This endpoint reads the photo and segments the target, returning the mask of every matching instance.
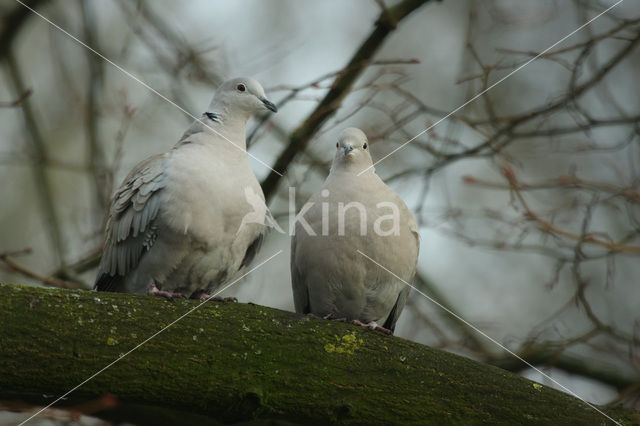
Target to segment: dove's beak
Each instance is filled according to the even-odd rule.
[[[345,156],[346,155],[348,155],[354,149],[353,145],[349,144],[344,144],[343,148]]]
[[[260,101],[264,104],[266,108],[275,113],[278,110],[275,104],[265,98],[260,98]]]

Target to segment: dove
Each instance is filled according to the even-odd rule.
[[[296,313],[313,314],[327,318],[347,320],[388,333],[393,333],[397,321],[404,307],[410,288],[406,283],[411,283],[415,275],[419,246],[418,225],[403,200],[376,175],[365,134],[358,128],[347,128],[340,134],[330,172],[320,191],[312,196],[296,216],[291,248],[291,271],[294,302]]]
[[[249,263],[257,253],[265,230],[265,223],[270,217],[260,185],[249,164],[246,149],[245,129],[247,121],[254,113],[264,110],[277,111],[277,107],[267,99],[260,83],[251,78],[236,78],[224,82],[216,91],[207,111],[194,121],[175,145],[167,152],[150,157],[134,167],[114,194],[109,208],[102,256],[94,288],[99,291],[111,291],[143,294],[148,293],[169,297],[180,296],[204,299]],[[248,193],[252,194],[251,200],[245,199]],[[243,220],[248,214],[251,220]]]

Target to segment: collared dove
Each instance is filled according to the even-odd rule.
[[[409,283],[414,279],[419,248],[419,240],[417,223],[401,198],[394,192],[375,174],[365,133],[356,128],[348,128],[342,132],[336,145],[337,149],[330,172],[320,192],[314,194],[296,218],[295,234],[292,239],[291,266],[292,284],[295,308],[298,313],[310,313],[335,319],[344,318],[369,327],[392,332],[411,288],[365,257],[363,253]]]
[[[174,147],[165,153],[153,156],[135,166],[115,193],[110,206],[103,253],[94,289],[101,291],[113,291],[135,293],[153,293],[168,296],[203,297],[230,279],[254,257],[260,245],[268,214],[262,190],[249,164],[246,151],[245,127],[248,120],[255,112],[263,110],[277,111],[276,106],[266,98],[263,88],[255,79],[237,78],[225,82],[217,89],[207,111],[189,127]],[[249,191],[254,195],[249,202],[244,196]],[[242,220],[248,214],[252,220]]]

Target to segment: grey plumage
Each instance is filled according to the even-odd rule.
[[[359,250],[410,284],[414,278],[419,248],[419,240],[417,223],[400,197],[387,186],[374,172],[365,134],[358,129],[350,128],[341,134],[331,170],[321,190],[308,201],[313,204],[296,224],[292,245],[291,260],[292,286],[296,311],[377,324],[393,331],[411,288],[358,252]],[[315,236],[308,232],[302,220],[307,222]],[[397,212],[397,221],[385,219],[392,216]]]
[[[133,168],[116,192],[110,206],[105,235],[103,254],[94,288],[98,290],[146,293],[152,284],[166,291],[180,292],[187,297],[199,292],[211,292],[233,276],[255,256],[262,237],[267,210],[259,183],[249,165],[246,152],[245,132],[246,122],[253,113],[265,109],[276,110],[275,106],[265,98],[264,91],[258,82],[249,78],[238,78],[224,83],[216,92],[208,110],[188,128],[175,146],[167,152],[150,157]],[[257,213],[243,196],[248,187],[265,208]],[[245,224],[241,219],[249,212],[264,220]]]
[[[151,157],[138,164],[124,180],[123,185],[115,192],[107,221],[103,253],[96,285],[96,289],[104,291],[127,291],[118,285],[127,273],[137,266],[143,253],[151,248],[157,237],[157,226],[155,222],[160,205],[159,190],[165,187],[164,154],[160,154]]]

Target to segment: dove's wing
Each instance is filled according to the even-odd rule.
[[[291,278],[295,310],[297,313],[310,314],[310,304],[308,290],[307,286],[298,268],[298,263],[295,258],[296,254],[296,236],[294,236],[291,241]]]
[[[417,223],[414,217],[400,196],[393,192],[389,187],[385,185],[385,189],[390,193],[389,198],[393,198],[396,204],[400,209],[400,219],[403,224],[408,227],[410,232],[406,238],[406,245],[398,246],[395,248],[401,252],[402,257],[405,257],[410,261],[405,264],[405,268],[397,271],[398,275],[406,282],[403,282],[404,288],[399,292],[397,300],[385,321],[383,326],[389,330],[394,331],[398,319],[404,308],[408,296],[412,288],[407,284],[412,284],[414,279],[420,245],[419,228]]]
[[[110,208],[106,231],[106,239],[99,271],[95,284],[94,289],[101,291],[117,291],[122,283],[124,276],[138,265],[142,256],[151,249],[157,236],[157,227],[156,220],[160,207],[160,193],[165,186],[164,165],[164,153],[152,157],[138,164],[127,177],[115,194]]]
[[[250,265],[260,249],[264,240],[264,232],[259,234],[247,248],[240,266],[242,268]]]

